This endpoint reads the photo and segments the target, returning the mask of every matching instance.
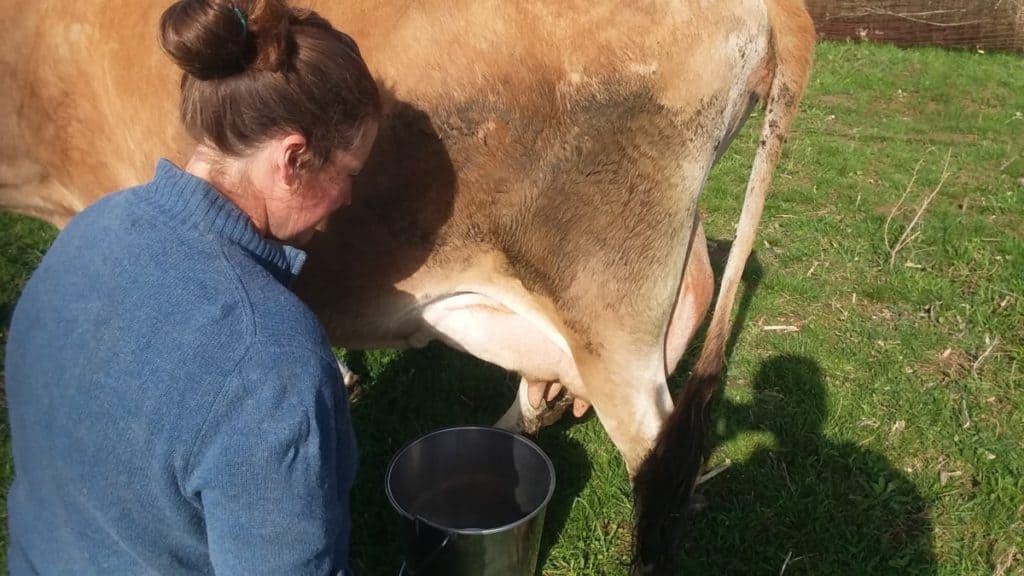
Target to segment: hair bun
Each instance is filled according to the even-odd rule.
[[[240,73],[249,68],[264,70],[280,70],[286,62],[291,9],[282,0],[242,0],[234,2],[213,0],[178,0],[163,13],[160,23],[160,45],[184,72],[202,80],[221,78]]]

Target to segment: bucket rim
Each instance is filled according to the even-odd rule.
[[[546,509],[554,493],[556,482],[556,477],[553,464],[549,456],[533,441],[521,434],[513,433],[507,430],[492,426],[471,425],[467,426],[451,426],[435,430],[419,436],[405,443],[393,456],[388,466],[385,476],[385,489],[389,502],[394,510],[401,516],[411,521],[422,523],[442,532],[450,534],[475,535],[488,535],[510,530],[520,525],[528,523]],[[415,444],[436,435],[461,430],[480,430],[499,433],[524,443],[538,454],[546,466],[550,480],[547,492],[543,500],[535,509],[525,516],[513,522],[495,528],[479,529],[466,529],[452,528],[439,525],[424,518],[411,515],[397,502],[392,492],[390,481],[394,467],[401,457],[408,450]]]

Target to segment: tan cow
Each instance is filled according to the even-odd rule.
[[[322,0],[312,6],[355,38],[386,95],[386,114],[370,164],[359,178],[353,205],[334,216],[310,247],[308,264],[296,289],[321,318],[335,344],[351,348],[420,346],[435,338],[523,376],[517,400],[501,423],[531,429],[549,418],[547,402],[561,384],[576,400],[577,412],[591,404],[635,479],[638,514],[636,572],[666,573],[675,551],[675,514],[684,507],[700,465],[707,401],[722,371],[730,312],[781,147],[807,79],[814,32],[801,0],[378,0]],[[61,224],[104,193],[149,180],[157,157],[182,162],[192,148],[176,122],[178,73],[154,40],[163,3],[128,0],[0,0],[0,11],[13,16],[0,50],[0,206]],[[741,216],[704,348],[676,410],[665,382],[706,313],[713,287],[697,202],[708,172],[759,99],[767,109]]]

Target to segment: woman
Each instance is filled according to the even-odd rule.
[[[10,574],[343,574],[348,571],[349,491],[355,468],[355,447],[345,394],[334,357],[316,318],[287,288],[305,259],[298,248],[326,215],[349,202],[352,180],[365,162],[374,141],[380,108],[378,91],[352,40],[314,13],[295,10],[279,0],[180,0],[162,14],[160,45],[183,70],[180,117],[198,146],[183,170],[162,159],[150,183],[109,196],[77,216],[59,236],[26,286],[13,315],[6,358],[6,383],[16,478],[9,494]]]

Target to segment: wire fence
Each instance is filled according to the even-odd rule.
[[[814,18],[819,38],[838,40],[850,39],[891,43],[902,46],[938,46],[990,51],[1024,52],[1024,0],[806,0],[807,7]]]

